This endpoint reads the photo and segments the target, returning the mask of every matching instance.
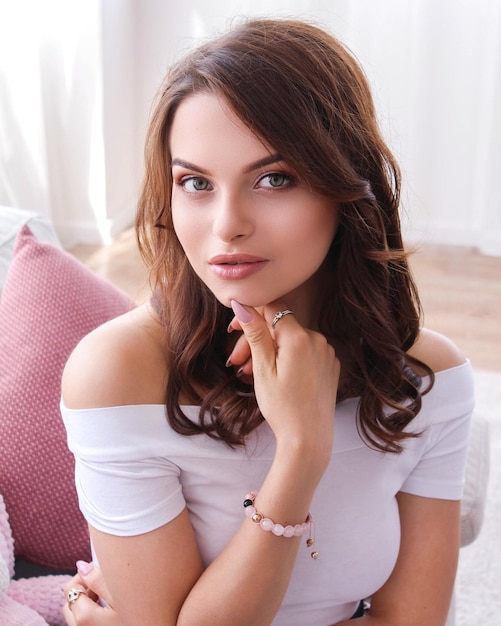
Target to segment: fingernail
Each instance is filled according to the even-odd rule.
[[[76,562],[76,566],[79,574],[83,576],[85,576],[89,574],[94,568],[93,564],[85,562],[80,560]]]
[[[252,317],[252,313],[245,308],[242,304],[235,300],[231,300],[231,306],[236,316],[240,322],[247,323],[251,321]]]
[[[227,328],[227,333],[230,333],[234,331],[235,330],[232,325],[232,323],[231,321]]]
[[[239,377],[243,376],[245,372],[244,371],[244,366],[240,367],[236,373],[236,376]]]
[[[232,357],[229,357],[226,362],[225,365],[225,367],[230,367],[232,365],[231,358]]]

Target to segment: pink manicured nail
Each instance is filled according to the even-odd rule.
[[[85,562],[80,560],[76,562],[76,566],[79,574],[83,576],[85,576],[89,574],[94,568],[93,564]]]
[[[251,321],[252,317],[252,313],[245,308],[242,304],[235,300],[231,300],[231,306],[235,314],[239,321],[243,323],[247,323]]]

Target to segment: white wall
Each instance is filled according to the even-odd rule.
[[[132,223],[142,171],[143,141],[152,99],[169,64],[198,41],[227,28],[236,17],[244,15],[278,15],[311,19],[331,29],[350,47],[362,63],[372,85],[384,133],[401,163],[405,178],[404,201],[406,235],[409,239],[476,247],[486,253],[501,254],[501,187],[498,182],[501,163],[501,2],[496,0],[241,0],[111,0],[0,0],[0,204],[33,209],[53,218],[63,243],[106,241]]]
[[[143,72],[139,52],[143,44],[137,33],[135,8],[138,3],[133,0],[101,0],[102,20],[103,141],[104,155],[106,219],[108,220],[110,237],[114,237],[132,223],[140,180],[142,146],[143,140],[139,111],[142,89],[139,82]]]
[[[408,239],[419,242],[431,242],[476,247],[489,254],[501,254],[501,187],[497,181],[501,166],[501,3],[494,0],[362,0],[273,1],[267,0],[233,1],[229,10],[224,1],[188,0],[180,3],[147,0],[134,4],[138,71],[138,129],[143,133],[152,97],[169,63],[199,40],[226,28],[237,15],[280,15],[312,19],[329,28],[349,46],[361,62],[371,82],[385,135],[400,161],[404,175],[404,227]]]

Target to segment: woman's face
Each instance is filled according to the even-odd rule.
[[[314,276],[325,258],[337,228],[337,211],[333,202],[311,190],[269,145],[265,144],[243,124],[222,99],[210,94],[195,94],[185,99],[176,112],[170,136],[173,184],[172,199],[173,224],[179,240],[194,270],[222,304],[229,306],[231,298],[251,306],[261,306],[282,297],[289,307],[304,309],[304,301],[310,302],[316,288]]]

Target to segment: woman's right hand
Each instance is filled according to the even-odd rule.
[[[292,314],[285,316],[272,328],[272,321],[276,312],[288,308],[282,301],[275,301],[264,307],[262,316],[256,309],[245,307],[233,301],[232,306],[250,348],[252,359],[252,371],[257,402],[263,415],[275,434],[277,445],[297,445],[312,452],[310,459],[318,462],[322,474],[332,452],[334,415],[340,370],[340,364],[333,349],[324,336],[301,326]]]

